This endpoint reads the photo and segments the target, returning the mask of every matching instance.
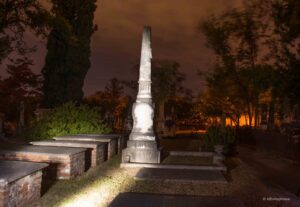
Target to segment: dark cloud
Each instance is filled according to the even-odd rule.
[[[93,36],[92,45],[91,67],[86,77],[84,88],[85,94],[90,94],[98,90],[102,89],[111,78],[116,77],[120,79],[130,79],[134,77],[132,70],[133,65],[137,63],[140,53],[142,31],[144,25],[150,25],[152,28],[152,45],[154,58],[166,58],[174,60],[180,63],[181,67],[181,71],[187,74],[186,86],[196,91],[201,89],[203,82],[196,75],[198,69],[203,70],[209,69],[213,63],[213,58],[210,50],[205,47],[205,40],[203,36],[197,29],[199,23],[212,14],[217,14],[227,9],[240,6],[242,0],[100,0],[96,3],[98,7],[95,13],[95,18],[94,22],[98,25],[99,29]],[[45,44],[39,43],[39,52],[33,55],[36,63],[36,71],[42,69],[45,52]]]

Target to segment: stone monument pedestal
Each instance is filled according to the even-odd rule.
[[[151,60],[152,56],[151,47],[151,31],[150,27],[145,27],[143,34],[141,57],[140,66],[139,84],[137,97],[136,101],[133,105],[132,109],[133,123],[133,127],[127,143],[127,148],[122,151],[122,163],[160,163],[160,151],[158,148],[157,144],[153,130],[153,119],[154,113],[152,101],[151,88]]]
[[[122,162],[125,163],[160,163],[161,159],[161,151],[157,148],[157,144],[156,141],[147,141],[129,140],[127,143],[127,148],[122,151]]]

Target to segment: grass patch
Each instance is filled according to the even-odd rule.
[[[134,179],[121,169],[119,168],[120,160],[120,156],[116,156],[106,162],[101,166],[93,168],[80,177],[72,180],[61,180],[54,184],[46,194],[40,199],[36,202],[31,205],[33,207],[44,207],[53,206],[57,207],[78,206],[82,207],[103,206],[107,206],[112,199],[120,192],[129,190],[134,183]]]
[[[246,165],[237,158],[229,158],[226,162],[231,166],[230,171],[232,178],[231,182],[227,184],[209,183],[193,183],[158,181],[134,181],[132,174],[136,173],[127,169],[119,168],[120,160],[120,156],[115,156],[101,166],[93,168],[80,177],[72,180],[65,180],[59,181],[51,187],[49,191],[40,199],[29,206],[34,207],[47,207],[51,206],[58,207],[100,207],[108,206],[113,199],[121,192],[132,192],[187,195],[202,196],[224,196],[237,197],[244,201],[247,207],[258,207],[265,206],[262,199],[263,196],[278,197],[258,179],[255,173]],[[177,161],[183,158],[185,163],[190,159],[195,163],[199,162],[192,159],[196,157],[186,159],[190,156],[173,156],[168,160],[173,159]],[[209,162],[209,160],[202,159],[201,163]]]

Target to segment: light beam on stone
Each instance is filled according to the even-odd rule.
[[[160,163],[160,152],[157,148],[157,144],[155,140],[153,129],[153,119],[154,113],[152,101],[151,90],[151,60],[152,56],[151,45],[151,27],[145,27],[143,34],[141,55],[139,77],[139,83],[137,99],[133,106],[132,112],[133,118],[133,128],[129,137],[129,141],[127,143],[127,148],[123,150],[122,155],[122,162],[145,163]]]

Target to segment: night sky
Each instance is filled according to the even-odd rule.
[[[241,6],[241,0],[98,0],[95,15],[94,23],[98,25],[98,31],[92,36],[92,45],[91,66],[85,80],[84,91],[87,96],[103,88],[111,78],[115,77],[119,79],[126,80],[135,78],[132,68],[139,60],[143,26],[148,25],[152,27],[152,41],[153,57],[161,59],[170,59],[179,62],[181,66],[180,70],[187,74],[187,79],[184,84],[188,88],[192,89],[195,93],[201,90],[205,84],[197,75],[197,70],[209,70],[213,66],[214,59],[211,51],[205,47],[205,41],[204,36],[196,29],[200,22],[212,14],[218,14],[227,9]],[[31,35],[26,36],[30,44],[37,44],[38,48],[37,52],[29,56],[35,61],[34,71],[39,72],[43,66],[46,52],[45,46],[47,42],[38,40]],[[3,76],[2,68],[1,72]]]

